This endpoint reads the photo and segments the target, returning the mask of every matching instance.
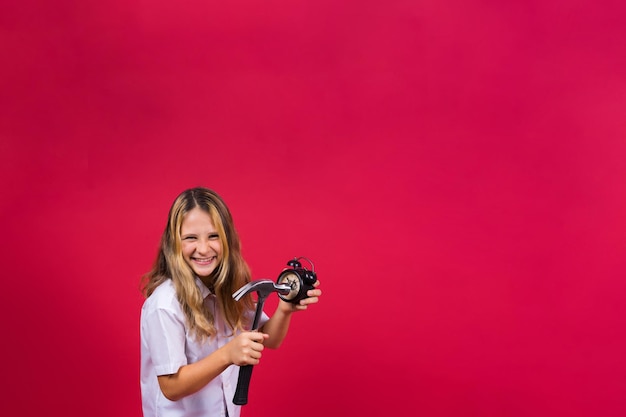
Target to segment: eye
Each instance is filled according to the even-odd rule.
[[[193,240],[197,238],[194,236],[186,236],[182,238],[184,239],[182,240]]]
[[[217,234],[210,234],[209,237],[210,240],[214,240],[219,239],[219,235]]]

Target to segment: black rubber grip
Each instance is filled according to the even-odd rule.
[[[235,395],[234,393],[233,403],[237,405],[246,405],[248,401],[248,392],[253,369],[253,365],[245,365],[240,367],[236,390]]]

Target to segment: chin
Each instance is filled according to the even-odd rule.
[[[196,274],[197,276],[207,278],[213,275],[214,271],[215,270],[210,270],[212,271],[196,271]]]

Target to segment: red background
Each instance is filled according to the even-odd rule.
[[[138,279],[151,265],[172,199],[185,188],[203,184],[220,192],[230,206],[255,278],[275,278],[291,256],[312,258],[325,292],[320,304],[295,318],[289,338],[280,350],[268,352],[256,370],[244,416],[395,415],[446,416],[622,416],[626,414],[625,312],[626,176],[626,63],[624,7],[617,1],[300,1],[45,1],[4,0],[0,11],[2,63],[0,70],[0,177],[3,261],[2,298],[3,415],[140,416],[138,319],[142,301]]]

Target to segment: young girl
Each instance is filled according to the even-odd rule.
[[[245,331],[254,317],[254,301],[250,295],[238,302],[233,299],[232,294],[252,279],[250,271],[241,254],[240,243],[229,209],[214,191],[200,187],[184,191],[176,199],[170,209],[168,220],[153,269],[144,276],[146,298],[141,311],[141,382],[142,404],[144,417],[240,416],[240,408],[233,401],[240,365],[258,365],[264,347],[278,348],[287,334],[292,313],[307,309],[308,305],[318,302],[321,292],[318,288],[308,291],[308,297],[296,305],[280,300],[275,312],[270,319],[264,312],[259,325],[259,331]]]

